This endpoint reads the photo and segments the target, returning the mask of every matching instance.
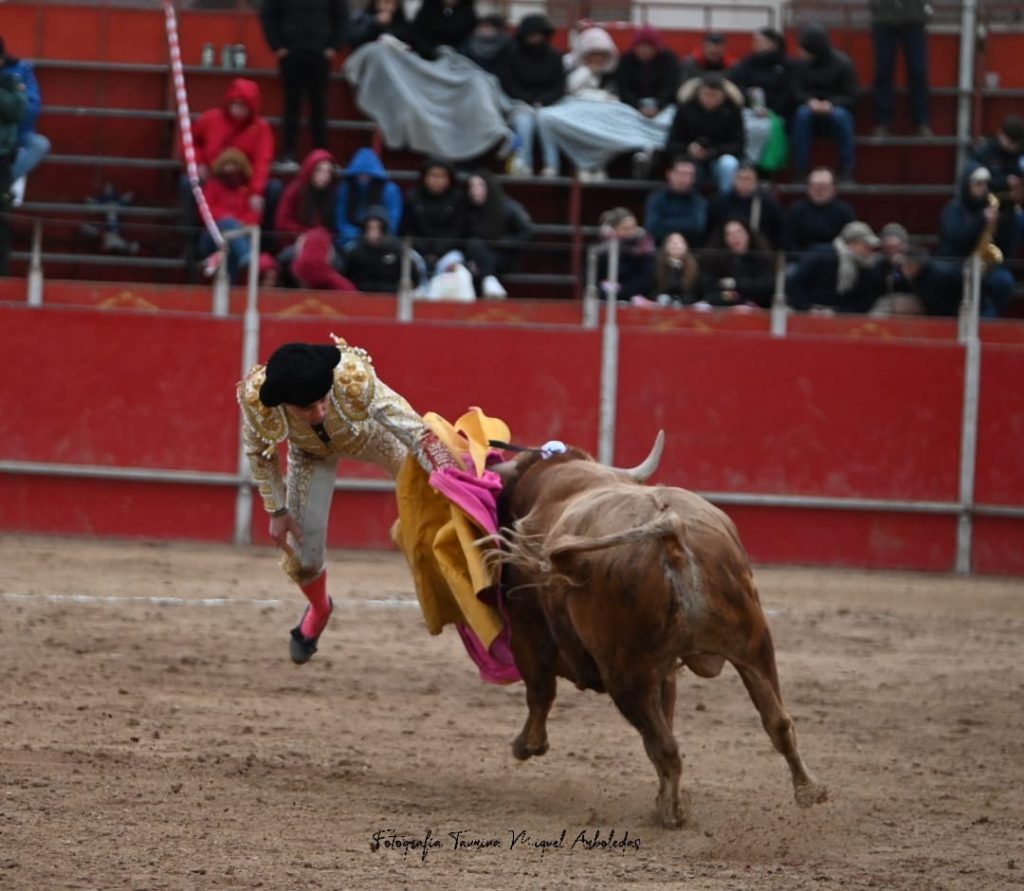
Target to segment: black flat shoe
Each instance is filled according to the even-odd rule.
[[[310,608],[307,604],[298,625],[290,631],[289,650],[291,660],[296,664],[304,664],[309,661],[316,652],[319,637],[308,637],[302,633],[301,628]],[[329,598],[330,613],[333,614],[333,600]]]

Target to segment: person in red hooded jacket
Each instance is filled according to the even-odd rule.
[[[266,229],[272,229],[277,200],[281,192],[281,182],[269,178],[270,165],[274,154],[274,137],[268,121],[260,115],[261,97],[259,86],[253,81],[241,78],[231,81],[221,106],[207,110],[193,125],[193,138],[200,182],[208,180],[214,162],[227,148],[236,148],[244,154],[251,170],[251,192],[249,200],[257,221]],[[201,226],[188,176],[182,176],[179,182],[179,198],[185,226],[194,229]],[[194,276],[196,239],[187,239],[186,264],[190,277]]]
[[[237,148],[247,157],[252,171],[250,185],[252,206],[258,217],[262,215],[270,168],[274,153],[274,138],[270,123],[260,114],[262,101],[259,85],[252,80],[237,78],[228,86],[222,106],[205,111],[193,126],[196,161],[200,169],[200,178],[205,180],[213,163],[226,148]]]
[[[337,164],[331,153],[324,149],[313,149],[304,160],[299,172],[285,189],[277,208],[274,226],[279,247],[284,246],[276,257],[282,269],[289,269],[295,258],[295,242],[302,235],[314,227],[323,228],[333,236],[337,235],[338,229],[335,220],[335,209],[338,186]]]

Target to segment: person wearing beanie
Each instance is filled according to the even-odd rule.
[[[832,47],[827,31],[821,25],[809,25],[802,30],[799,40],[799,59],[795,66],[797,107],[792,122],[792,154],[797,177],[807,175],[812,138],[831,134],[839,146],[839,179],[852,179],[854,172],[854,108],[858,91],[858,81],[856,71],[850,57]]]
[[[679,59],[671,49],[666,48],[659,31],[649,24],[638,29],[629,51],[621,56],[616,73],[619,99],[639,110],[647,117],[655,117],[660,111],[673,103],[679,83]]]
[[[23,202],[28,174],[32,172],[49,152],[51,147],[49,139],[36,131],[36,124],[41,108],[41,93],[32,64],[25,60],[11,56],[7,53],[5,39],[0,35],[0,73],[10,77],[12,85],[20,92],[25,104],[24,113],[16,123],[17,143],[10,171],[11,183],[10,187],[11,205],[17,208]]]
[[[429,631],[439,634],[444,624],[455,622],[467,649],[485,680],[504,683],[519,678],[500,612],[480,599],[479,593],[496,582],[496,567],[485,565],[475,532],[459,505],[482,506],[485,492],[493,493],[497,477],[487,471],[491,440],[511,441],[507,425],[473,408],[453,425],[433,413],[423,416],[379,377],[368,352],[332,335],[333,344],[291,342],[276,348],[265,364],[256,364],[235,387],[241,412],[243,447],[269,523],[269,537],[284,553],[281,565],[308,602],[297,625],[289,633],[290,660],[301,666],[313,657],[333,611],[326,567],[326,538],[338,464],[342,457],[376,464],[396,481],[399,521],[391,532],[408,560]],[[445,573],[433,545],[442,530],[457,527],[466,533],[465,566],[457,565],[450,541],[444,548]],[[288,444],[287,478],[282,474],[279,447]],[[460,499],[467,491],[477,497],[476,503]]]
[[[682,60],[680,79],[681,83],[709,72],[724,73],[736,64],[737,58],[727,50],[727,39],[724,33],[717,31],[710,31],[703,36],[700,46],[696,48]]]

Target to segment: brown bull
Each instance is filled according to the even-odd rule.
[[[548,751],[546,720],[556,693],[556,674],[568,678],[580,688],[608,692],[623,715],[637,728],[660,779],[656,813],[663,825],[676,827],[686,820],[679,794],[681,759],[672,728],[676,693],[676,671],[684,664],[701,677],[717,677],[727,659],[738,670],[773,744],[789,764],[797,803],[804,807],[827,799],[827,790],[806,768],[798,752],[793,723],[782,703],[772,641],[745,551],[728,516],[694,493],[674,487],[643,485],[660,455],[661,437],[650,459],[632,472],[602,466],[578,449],[547,459],[531,452],[497,468],[506,483],[499,504],[505,548],[501,555],[514,655],[526,685],[529,716],[511,748],[521,761]]]

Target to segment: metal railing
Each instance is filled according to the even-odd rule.
[[[973,526],[975,516],[1024,517],[1024,506],[976,504],[974,489],[981,362],[979,327],[983,273],[981,259],[974,255],[963,265],[963,293],[958,320],[958,339],[964,348],[964,377],[958,498],[950,502],[828,497],[746,492],[702,492],[706,498],[723,505],[944,514],[957,517],[956,572],[970,573]],[[592,330],[601,327],[601,354],[598,457],[605,463],[614,463],[617,394],[619,374],[619,329],[618,325],[620,245],[616,239],[587,249],[585,295],[581,305],[581,326]],[[236,487],[234,539],[239,545],[251,542],[253,487],[249,464],[240,438],[237,471],[233,474],[177,470],[72,465],[44,462],[0,461],[0,473],[182,484],[227,485]],[[240,373],[243,377],[258,360],[260,328],[259,283],[260,228],[252,226],[225,234],[228,241],[248,237],[251,259],[248,269],[246,303],[242,316],[243,334]],[[32,238],[32,255],[26,283],[26,304],[35,307],[44,306],[45,283],[43,274],[42,221],[36,221]],[[786,304],[784,260],[780,258],[776,267],[776,287],[770,311],[770,331],[774,337],[785,337],[790,309]],[[403,246],[401,285],[396,306],[396,320],[408,323],[414,320],[414,296],[411,284],[412,251],[407,241]],[[229,315],[227,261],[221,263],[211,285],[211,313],[219,318]],[[394,487],[390,480],[336,480],[336,489],[386,492]],[[607,274],[603,282],[598,279],[599,253],[607,252]]]

